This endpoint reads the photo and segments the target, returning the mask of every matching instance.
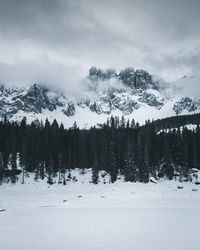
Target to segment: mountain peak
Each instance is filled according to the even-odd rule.
[[[150,75],[147,71],[140,69],[136,69],[135,71],[133,67],[128,67],[122,70],[118,73],[113,69],[102,69],[94,67],[90,67],[89,74],[88,78],[92,81],[104,81],[109,80],[112,78],[118,79],[120,81],[125,85],[133,89],[134,88],[138,89],[157,88],[156,84],[153,82],[152,75]]]
[[[6,116],[12,120],[20,120],[25,115],[29,122],[37,119],[42,120],[48,119],[52,120],[56,118],[59,122],[63,122],[66,127],[71,127],[75,120],[80,127],[90,126],[105,122],[108,116],[120,116],[124,115],[131,119],[133,118],[140,123],[144,123],[146,119],[156,119],[177,114],[196,112],[200,111],[200,99],[184,98],[180,100],[176,97],[166,97],[162,89],[158,87],[159,83],[154,81],[152,76],[147,71],[131,68],[126,68],[118,73],[113,69],[108,69],[104,70],[93,67],[89,70],[89,75],[87,76],[88,90],[89,94],[86,96],[76,97],[72,97],[64,94],[55,89],[50,89],[44,85],[36,83],[28,87],[20,88],[3,85],[0,86],[0,117]]]

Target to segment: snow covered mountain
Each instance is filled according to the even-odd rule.
[[[163,88],[162,83],[154,80],[152,76],[147,72],[143,70],[135,70],[132,68],[127,68],[118,74],[113,69],[103,70],[92,67],[89,71],[89,75],[82,81],[88,91],[75,98],[69,95],[54,89],[50,89],[40,84],[35,84],[27,88],[11,87],[4,85],[0,85],[0,116],[4,118],[5,114],[10,120],[21,120],[23,116],[27,117],[28,123],[37,119],[44,120],[47,118],[51,121],[56,118],[58,122],[63,122],[65,127],[71,127],[75,120],[81,128],[90,126],[105,122],[110,115],[119,116],[123,115],[128,119],[134,119],[142,124],[148,119],[155,119],[167,117],[175,115],[193,113],[200,111],[200,98],[196,98],[184,97],[180,98],[167,95]]]

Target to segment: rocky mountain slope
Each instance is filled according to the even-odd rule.
[[[154,81],[152,76],[147,72],[143,70],[135,70],[132,68],[127,68],[118,73],[111,69],[103,70],[92,67],[89,71],[89,75],[84,79],[83,84],[87,85],[89,95],[84,95],[78,98],[73,98],[57,90],[53,90],[39,84],[35,84],[27,88],[10,87],[5,85],[0,85],[0,116],[4,118],[5,114],[10,120],[20,120],[25,115],[28,121],[32,121],[37,119],[42,120],[48,119],[52,121],[55,117],[59,122],[64,122],[65,127],[70,127],[75,120],[81,128],[105,122],[108,116],[113,115],[121,116],[123,115],[130,119],[134,118],[138,122],[143,123],[147,119],[154,119],[167,117],[169,116],[196,112],[200,111],[200,98],[193,99],[189,97],[184,97],[180,99],[172,97],[166,96],[159,81]]]

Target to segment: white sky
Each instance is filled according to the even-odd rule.
[[[88,70],[91,66],[115,68],[119,70],[129,66],[136,68],[142,68],[169,81],[173,81],[185,75],[199,75],[200,57],[200,0],[194,0],[88,0],[5,0],[0,0],[0,82],[23,84],[31,84],[35,82],[41,82],[71,89],[79,87],[79,79],[87,75]],[[198,82],[194,87],[198,88]]]

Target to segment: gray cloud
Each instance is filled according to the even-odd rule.
[[[104,67],[114,67],[118,70],[127,66],[147,69],[152,73],[169,80],[174,80],[186,74],[191,75],[198,74],[200,63],[200,34],[199,30],[200,20],[199,10],[200,4],[199,0],[117,0],[72,0],[8,0],[0,2],[0,81],[9,82],[29,82],[42,81],[48,84],[53,84],[70,89],[77,88],[78,77],[83,77],[91,66]]]

